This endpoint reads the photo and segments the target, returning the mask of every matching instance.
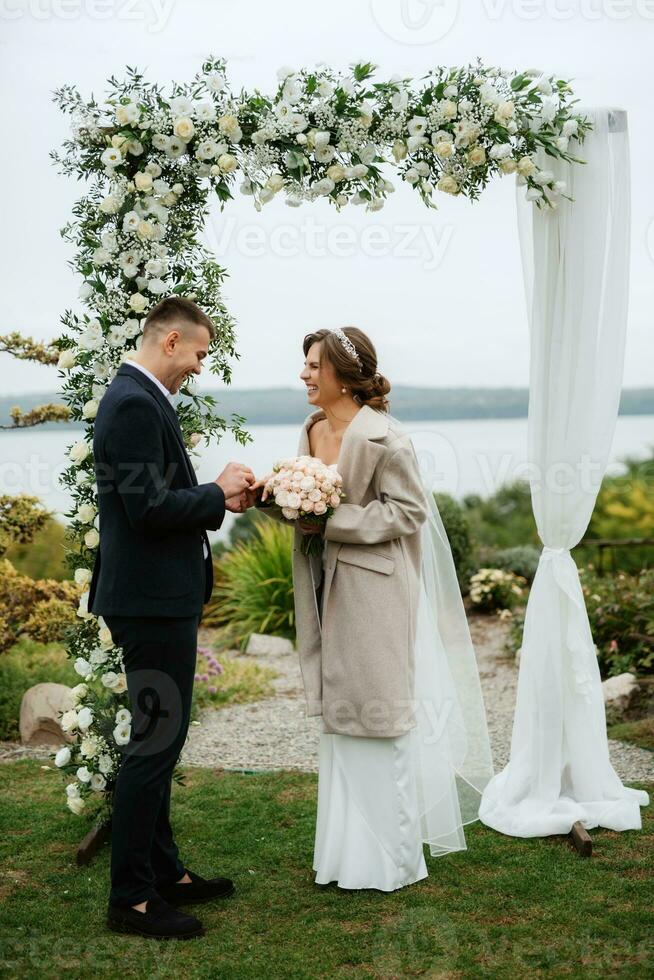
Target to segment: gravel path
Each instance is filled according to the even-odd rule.
[[[274,697],[252,704],[202,712],[199,723],[192,727],[182,758],[187,765],[220,767],[231,769],[289,769],[313,772],[317,770],[317,748],[320,725],[319,719],[305,717],[301,678],[296,656],[291,655],[257,657],[257,661],[278,671]],[[469,619],[472,638],[476,649],[496,773],[508,762],[518,673],[512,661],[503,655],[503,645],[507,627],[499,619],[473,614]],[[609,740],[610,759],[619,777],[625,781],[654,781],[654,754],[644,749],[616,740]]]
[[[306,718],[300,672],[296,655],[259,655],[257,662],[272,667],[279,675],[273,683],[275,692],[270,698],[255,703],[202,712],[199,721],[193,724],[181,760],[186,765],[232,769],[265,770],[283,769],[316,772],[320,719]],[[469,619],[472,638],[476,649],[496,773],[508,762],[518,673],[512,661],[504,656],[503,648],[506,626],[499,620],[473,613]],[[609,740],[610,759],[617,773],[624,782],[641,781],[654,782],[654,753],[621,741]],[[51,750],[47,748],[26,748],[14,743],[0,743],[0,762],[26,757],[47,759]]]

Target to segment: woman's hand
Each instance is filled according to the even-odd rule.
[[[310,534],[322,533],[322,526],[307,521],[303,521],[298,519],[297,524],[303,534],[307,535]]]
[[[275,473],[271,472],[271,473],[250,485],[247,492],[255,497],[257,490],[264,487]],[[264,489],[261,499],[262,502],[266,500],[268,492]]]

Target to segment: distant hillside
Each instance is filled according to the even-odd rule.
[[[395,386],[390,395],[391,413],[403,421],[527,417],[528,388],[422,388],[406,386]],[[210,389],[218,403],[217,413],[228,418],[233,412],[245,416],[249,425],[266,424],[296,424],[301,422],[310,410],[304,391],[290,388],[246,389]],[[635,388],[622,391],[619,411],[621,415],[654,415],[654,388]],[[60,400],[52,391],[46,393],[0,397],[0,421],[5,425],[10,421],[9,410],[17,404],[25,410],[40,404]],[[61,427],[53,423],[43,427],[50,429]]]

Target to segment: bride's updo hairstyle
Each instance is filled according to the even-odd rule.
[[[306,335],[303,341],[303,352],[306,357],[311,346],[316,342],[321,342],[321,359],[333,365],[337,381],[349,390],[359,404],[368,406],[379,411],[389,412],[389,400],[385,397],[391,390],[391,383],[377,371],[377,355],[373,343],[365,333],[356,327],[349,326],[342,328],[342,332],[354,346],[358,360],[347,351],[336,333],[327,329],[321,329]]]

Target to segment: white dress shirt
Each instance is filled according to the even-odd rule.
[[[173,398],[172,394],[155,375],[141,364],[134,360],[130,359],[125,363],[136,368],[146,376],[157,386],[167,399],[172,406],[173,404]],[[208,557],[208,550],[206,542],[203,537],[203,555],[205,559]]]
[[[171,404],[173,404],[173,398],[172,394],[156,376],[141,364],[134,360],[130,359],[125,363],[136,368],[148,377],[160,390]]]

